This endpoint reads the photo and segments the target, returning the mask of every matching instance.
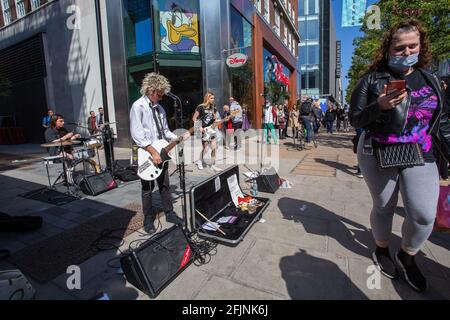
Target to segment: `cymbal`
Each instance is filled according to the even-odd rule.
[[[41,147],[49,148],[50,147],[69,146],[72,145],[80,144],[83,142],[75,140],[71,140],[69,141],[65,141],[61,143],[62,142],[55,143],[51,143],[41,144]]]
[[[87,139],[92,138],[96,138],[104,135],[101,133],[96,133],[98,134],[94,134],[87,137]]]
[[[105,126],[113,124],[116,124],[118,122],[106,122],[102,124],[101,125]]]

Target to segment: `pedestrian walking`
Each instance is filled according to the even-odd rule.
[[[350,120],[353,127],[366,129],[361,136],[358,147],[358,161],[373,200],[373,207],[371,215],[371,226],[376,248],[372,255],[374,262],[387,277],[396,279],[398,269],[412,288],[420,292],[426,290],[427,282],[415,258],[433,230],[439,194],[439,173],[433,150],[438,151],[448,159],[450,152],[450,128],[447,112],[437,78],[427,71],[431,61],[431,53],[428,33],[419,21],[412,19],[400,21],[384,34],[381,46],[374,61],[357,85],[352,93],[350,109]],[[401,247],[395,255],[395,264],[390,254],[390,241],[394,211],[396,209],[399,192],[402,196],[406,214],[403,224]],[[396,89],[389,90],[390,83],[395,80],[403,80]],[[386,168],[376,159],[389,161],[392,167]]]
[[[281,140],[285,139],[284,135],[284,131],[286,127],[286,119],[283,107],[282,105],[278,105],[277,108],[277,114],[278,128],[280,140]]]
[[[236,151],[240,151],[241,147],[241,138],[243,119],[243,115],[242,108],[238,101],[235,100],[233,96],[229,98],[230,106],[230,112],[233,113],[238,110],[240,111],[235,115],[232,119],[234,134],[235,147],[234,150]]]
[[[327,111],[326,111],[324,119],[326,124],[327,132],[329,134],[333,134],[333,128],[334,122],[336,118],[336,112],[333,107],[333,105],[329,102],[328,101]]]
[[[289,127],[293,128],[292,129],[293,136],[291,136],[295,138],[298,137],[298,132],[300,127],[299,118],[300,113],[297,105],[295,105],[289,115]]]
[[[312,106],[312,100],[310,97],[306,97],[302,103],[300,109],[300,118],[304,128],[306,130],[306,134],[305,139],[306,144],[310,144],[311,140],[311,132],[312,128],[311,126]]]
[[[314,133],[317,137],[323,118],[323,112],[320,105],[320,101],[317,99],[313,104],[312,115],[313,113],[313,127]]]
[[[270,144],[270,138],[271,136],[273,139],[275,144],[278,144],[278,140],[274,124],[276,112],[270,102],[267,102],[264,108],[263,113],[263,134],[264,134],[262,143],[267,142],[265,143]],[[270,136],[269,135],[269,130],[270,132]]]

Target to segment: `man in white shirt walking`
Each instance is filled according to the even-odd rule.
[[[274,140],[274,144],[278,144],[278,139],[277,134],[275,130],[274,123],[275,122],[274,113],[273,107],[270,102],[267,101],[264,107],[263,114],[263,139],[262,143],[265,143],[270,144],[270,140],[269,131],[271,136]]]
[[[169,130],[165,110],[159,103],[163,96],[170,91],[171,86],[167,78],[161,75],[154,73],[150,73],[145,76],[141,88],[142,97],[135,102],[132,107],[130,113],[130,118],[131,136],[137,146],[144,149],[151,154],[154,163],[157,165],[163,163],[159,152],[151,145],[162,138],[168,141],[178,139],[178,137]],[[163,171],[156,181],[161,195],[163,209],[166,215],[166,220],[171,223],[180,224],[184,221],[173,212],[173,205],[170,190],[170,184],[168,170],[168,162],[163,167]],[[152,212],[152,192],[155,185],[155,181],[146,181],[141,179],[142,191],[142,200],[143,212],[148,220],[146,231],[150,234],[157,232],[154,223],[156,216],[156,212]]]
[[[240,151],[241,147],[241,135],[243,120],[242,106],[232,97],[229,98],[230,106],[230,113],[236,112],[237,110],[239,111],[232,119],[233,128],[234,132],[235,147],[234,150],[236,151]]]

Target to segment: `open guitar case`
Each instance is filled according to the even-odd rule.
[[[228,183],[228,178],[236,175],[239,184],[239,166],[236,165],[218,174],[217,174],[195,186],[190,191],[190,198],[191,230],[197,230],[200,237],[215,240],[220,243],[231,246],[236,246],[242,241],[251,228],[260,218],[270,203],[270,199],[259,197],[253,197],[263,204],[257,208],[255,212],[250,214],[249,211],[243,211],[238,207],[235,206],[232,200]],[[228,224],[221,224],[220,228],[226,234],[224,235],[219,231],[206,230],[202,227],[207,221],[197,212],[199,212],[211,221],[216,222],[223,217],[236,217],[235,222]],[[249,195],[243,193],[244,197]]]

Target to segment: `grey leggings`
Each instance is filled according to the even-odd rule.
[[[389,240],[391,234],[394,211],[397,205],[399,190],[405,206],[406,216],[402,228],[402,247],[412,253],[417,253],[431,234],[435,218],[439,192],[439,175],[437,165],[433,163],[426,163],[425,165],[401,170],[395,168],[387,169],[380,169],[374,156],[369,156],[362,153],[365,137],[363,132],[358,145],[358,162],[373,199],[373,207],[370,218],[373,235],[376,241],[384,242]]]

